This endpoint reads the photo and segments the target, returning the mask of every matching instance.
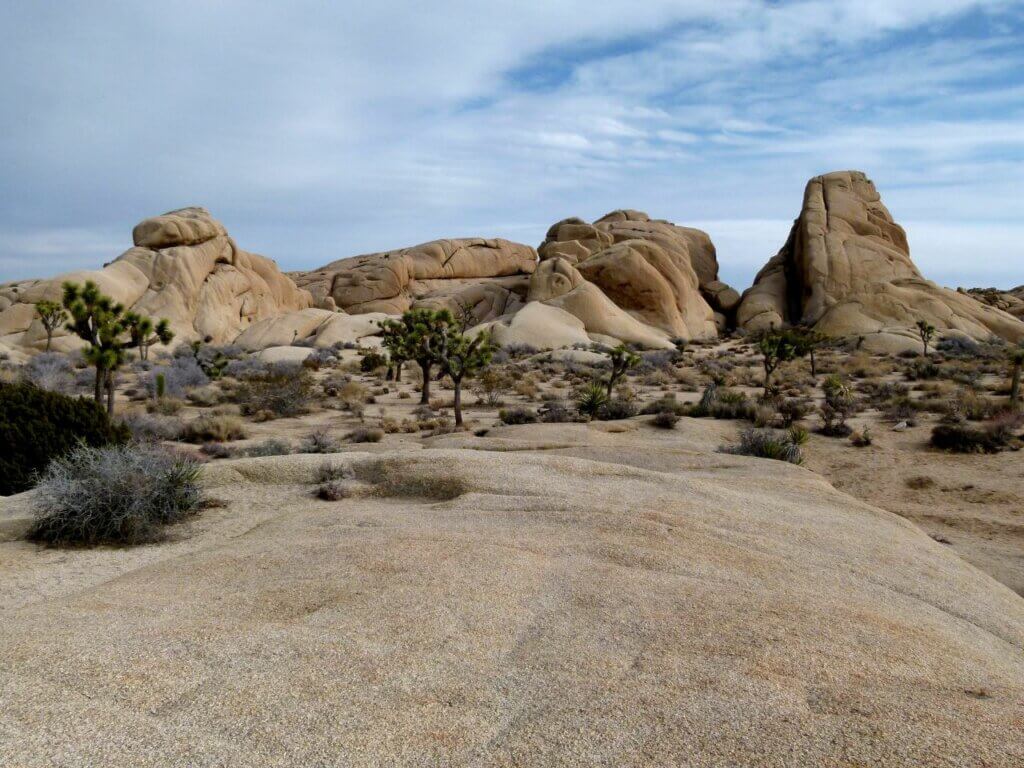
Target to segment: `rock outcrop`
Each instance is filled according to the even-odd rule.
[[[313,305],[309,293],[298,288],[270,259],[240,249],[219,222],[203,208],[186,208],[142,221],[133,230],[134,247],[100,270],[72,272],[49,280],[27,281],[0,286],[0,344],[33,351],[45,347],[46,334],[35,313],[35,304],[42,299],[60,301],[63,282],[95,281],[104,293],[140,314],[167,319],[179,340],[201,339],[213,343],[230,342],[253,323]],[[54,338],[54,349],[67,351],[78,347],[78,340],[61,330]]]
[[[806,189],[802,209],[784,246],[759,273],[753,286],[744,293],[736,317],[741,328],[753,331],[795,323],[808,324],[833,337],[864,337],[865,348],[877,351],[897,351],[917,346],[915,323],[921,319],[933,324],[941,335],[961,335],[983,340],[994,335],[1015,342],[1024,339],[1024,323],[1007,313],[925,279],[911,260],[906,234],[884,206],[873,183],[860,171],[833,172],[810,180]]]
[[[731,324],[740,295],[718,279],[718,267],[715,249],[708,235],[700,230],[678,226],[663,220],[653,220],[645,213],[629,210],[617,210],[590,224],[578,218],[565,219],[552,226],[538,251],[541,260],[559,258],[574,266],[585,279],[600,288],[609,299],[639,320],[672,336],[684,338],[710,338]]]
[[[399,314],[415,306],[424,305],[454,309],[461,305],[473,311],[478,321],[486,321],[515,310],[521,305],[537,261],[536,251],[532,247],[501,239],[466,238],[434,241],[403,249],[342,259],[310,272],[295,274],[297,285],[310,291],[317,306],[329,309],[339,308],[351,314],[371,312]]]
[[[1024,285],[1004,291],[996,288],[974,288],[963,290],[958,288],[959,292],[965,293],[987,305],[992,306],[1008,313],[1024,321]]]

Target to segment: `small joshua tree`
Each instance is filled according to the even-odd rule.
[[[58,303],[46,300],[42,300],[36,304],[36,311],[47,335],[46,352],[51,351],[52,340],[55,330],[63,324],[67,318],[67,314],[63,306]]]
[[[811,375],[814,379],[817,375],[816,360],[816,351],[828,342],[829,336],[811,328],[799,328],[792,331],[793,337],[797,348],[796,353],[798,357],[809,356]]]
[[[607,395],[610,399],[615,386],[626,374],[630,370],[637,367],[641,362],[641,357],[630,349],[623,343],[618,346],[605,352],[609,357],[612,367],[611,373],[605,383]]]
[[[927,358],[929,345],[935,334],[936,328],[925,320],[918,320],[916,325],[923,347],[923,354]]]
[[[1013,411],[1020,411],[1020,395],[1022,372],[1022,368],[1024,368],[1024,346],[1018,346],[1010,350],[1008,355],[1011,367],[1010,406]]]
[[[443,337],[438,354],[441,371],[451,378],[454,389],[453,406],[456,428],[463,426],[463,419],[461,399],[463,379],[467,377],[471,377],[490,363],[495,348],[488,333],[482,332],[473,337],[466,336],[463,331],[450,326]]]
[[[82,286],[70,282],[63,285],[63,305],[70,317],[66,327],[87,343],[83,353],[85,360],[96,369],[94,396],[96,402],[102,405],[105,388],[108,414],[112,416],[114,412],[114,376],[116,371],[125,361],[125,350],[136,345],[134,340],[124,338],[131,335],[128,320],[122,305],[103,295],[95,283],[88,281]]]
[[[140,360],[148,360],[148,353],[151,346],[158,343],[166,345],[172,341],[174,336],[166,319],[162,319],[155,323],[151,319],[133,312],[125,312],[124,317],[124,324],[131,340],[131,346],[137,347]]]
[[[399,320],[385,320],[380,323],[382,330],[382,342],[393,361],[413,360],[420,366],[423,380],[420,403],[429,405],[431,374],[436,366],[442,363],[440,353],[445,340],[450,330],[456,327],[452,314],[447,310],[433,310],[424,308],[406,311]]]
[[[764,379],[763,385],[765,398],[769,395],[771,387],[771,378],[778,366],[797,357],[800,350],[800,344],[792,332],[772,329],[762,334],[757,340],[757,347],[763,357]]]

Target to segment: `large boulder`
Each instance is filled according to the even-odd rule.
[[[958,289],[958,292],[965,293],[987,305],[995,307],[1008,313],[1024,321],[1024,285],[1004,291],[996,288],[984,288]]]
[[[253,323],[290,311],[303,309],[313,304],[309,293],[298,288],[270,259],[241,250],[221,225],[204,208],[186,208],[142,221],[133,231],[134,246],[102,269],[68,273],[52,279],[27,281],[0,286],[0,340],[9,346],[32,350],[42,349],[46,340],[45,332],[36,316],[34,305],[43,299],[60,302],[63,282],[94,281],[103,293],[136,312],[156,318],[166,318],[180,341],[199,339],[213,343],[228,343]],[[67,351],[76,348],[80,342],[60,329],[54,341],[54,348]]]
[[[892,350],[914,347],[913,327],[922,320],[933,324],[942,335],[964,335],[980,340],[995,335],[1014,342],[1024,339],[1024,323],[1004,311],[981,303],[967,294],[949,290],[925,279],[911,260],[906,234],[885,207],[873,183],[860,171],[843,171],[812,178],[806,188],[802,209],[785,244],[756,277],[754,285],[744,293],[737,314],[738,324],[750,332],[795,323],[808,324],[833,337],[865,337],[874,348]]]
[[[740,294],[719,280],[716,251],[710,237],[703,231],[679,226],[664,220],[653,220],[644,212],[618,209],[590,224],[578,218],[565,219],[552,226],[538,250],[541,260],[561,258],[574,265],[587,280],[595,284],[618,305],[645,323],[682,338],[709,338],[731,324]]]
[[[295,274],[297,285],[309,290],[318,306],[342,309],[351,314],[374,312],[398,314],[420,304],[452,308],[459,303],[469,304],[480,321],[491,319],[522,303],[512,294],[525,294],[528,277],[536,267],[537,255],[532,247],[501,239],[466,238],[438,240],[403,249],[342,259],[310,272]]]

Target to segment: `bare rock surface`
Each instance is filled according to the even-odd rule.
[[[424,294],[443,302],[449,293],[460,294],[475,307],[483,302],[486,306],[477,319],[493,319],[496,305],[500,306],[499,314],[505,314],[505,304],[513,302],[508,295],[510,287],[518,286],[525,291],[526,281],[497,281],[494,289],[468,289],[467,281],[485,285],[494,278],[526,276],[532,273],[536,264],[536,252],[532,247],[501,239],[464,238],[433,241],[409,248],[342,259],[310,272],[295,274],[297,283],[311,292],[318,306],[338,307],[352,314],[368,312],[400,314],[412,307],[419,296]],[[420,283],[425,281],[434,283],[426,291]]]
[[[1012,289],[1004,290],[993,288],[974,288],[968,289],[964,292],[983,303],[997,308],[1010,314],[1024,321],[1024,285]]]
[[[570,765],[757,765],[1016,766],[1024,762],[1024,601],[904,520],[851,498],[803,468],[709,452],[706,443],[723,425],[702,423],[689,432],[660,433],[635,421],[622,425],[536,425],[437,438],[436,449],[337,454],[326,460],[351,467],[355,496],[337,503],[317,501],[311,491],[323,455],[220,461],[203,470],[209,491],[227,506],[205,511],[168,543],[122,550],[53,551],[16,541],[0,543],[0,692],[0,754],[17,766]],[[22,496],[0,500],[0,519],[26,505]],[[626,450],[643,429],[646,451]]]
[[[268,258],[241,250],[218,222],[203,208],[186,208],[142,221],[133,229],[134,246],[100,270],[71,272],[51,279],[23,281],[0,286],[0,344],[33,352],[45,348],[46,334],[35,313],[35,304],[42,299],[60,302],[63,282],[95,282],[103,293],[136,312],[156,318],[167,318],[179,341],[200,339],[215,343],[228,343],[254,322],[311,306],[310,294],[299,288]],[[60,329],[54,339],[54,349],[65,351],[76,349],[81,342]]]
[[[802,209],[784,246],[759,273],[753,286],[744,293],[738,311],[738,324],[749,331],[804,322],[833,337],[867,337],[874,351],[897,351],[914,347],[914,324],[921,319],[934,325],[941,334],[961,334],[980,340],[995,335],[1014,342],[1024,339],[1024,322],[1001,310],[926,280],[911,260],[906,234],[889,213],[872,181],[859,171],[833,172],[810,180],[806,188]]]

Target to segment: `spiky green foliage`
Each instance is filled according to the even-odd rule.
[[[167,322],[162,320],[154,324],[150,321],[134,313],[126,313],[123,305],[102,294],[96,284],[88,280],[84,285],[69,282],[63,283],[63,306],[70,317],[66,327],[87,343],[83,353],[85,360],[96,369],[94,396],[97,403],[102,403],[104,388],[106,389],[108,414],[114,415],[114,373],[124,363],[127,349],[144,343],[148,346],[150,338],[160,341],[165,338],[169,341],[173,336],[167,327]],[[142,333],[142,320],[146,320],[149,333]],[[136,339],[134,332],[140,333]]]
[[[596,418],[604,406],[609,402],[610,398],[607,391],[606,385],[601,382],[593,381],[586,385],[578,394],[576,398],[576,403],[578,411],[582,414],[591,418]]]
[[[610,398],[615,387],[628,371],[633,369],[640,365],[642,358],[623,343],[616,347],[605,351],[609,358],[612,368],[605,384],[607,396]]]
[[[919,336],[922,342],[924,356],[928,356],[928,347],[936,332],[936,328],[925,320],[919,320],[916,324]]]
[[[472,337],[465,335],[461,325],[449,326],[445,328],[437,353],[441,372],[450,377],[454,387],[453,406],[456,428],[463,426],[463,419],[461,399],[463,381],[487,367],[492,359],[495,347],[488,332],[482,332]]]
[[[193,357],[196,363],[207,377],[212,380],[217,380],[221,378],[227,366],[231,360],[219,350],[215,350],[211,353],[200,341],[196,340],[191,343],[190,347],[192,351]]]
[[[174,336],[166,319],[161,319],[155,323],[149,318],[133,312],[125,312],[124,317],[124,325],[130,339],[130,345],[138,349],[140,360],[147,360],[150,347],[158,343],[166,345],[172,341]]]
[[[769,394],[771,386],[771,377],[778,367],[783,363],[794,359],[799,356],[802,345],[799,334],[789,330],[776,330],[772,329],[761,334],[756,341],[757,349],[761,353],[764,372],[764,380],[763,384],[765,396]]]
[[[53,335],[56,329],[64,323],[67,317],[67,313],[61,304],[47,300],[41,300],[35,306],[37,315],[46,332],[47,337],[46,352],[51,350]]]
[[[809,357],[812,378],[817,376],[816,363],[816,352],[830,341],[830,337],[812,328],[800,326],[791,330],[790,335],[796,348],[796,357]]]
[[[382,344],[388,352],[393,364],[398,365],[405,361],[415,361],[421,368],[423,381],[420,404],[429,404],[431,375],[435,367],[441,364],[441,349],[449,331],[458,326],[449,310],[434,310],[426,308],[408,310],[397,320],[385,320],[380,323]]]

